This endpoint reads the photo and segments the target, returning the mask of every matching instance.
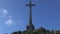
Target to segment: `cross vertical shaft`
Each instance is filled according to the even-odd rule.
[[[27,3],[26,6],[29,6],[30,11],[29,9],[30,13],[29,11],[30,15],[29,13],[30,17],[29,15],[30,19],[29,17],[29,23],[31,26],[32,22],[32,6],[35,6],[35,4],[32,4],[31,0],[28,5]]]

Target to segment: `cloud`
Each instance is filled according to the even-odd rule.
[[[0,9],[0,16],[2,17],[3,15],[3,17],[8,15],[8,10],[6,9]]]
[[[12,25],[13,24],[13,20],[11,19],[7,19],[9,20],[5,21],[5,24],[8,25]]]
[[[12,16],[9,15],[11,14],[9,14],[7,9],[2,8],[1,10],[0,8],[0,19],[4,20],[4,24],[7,25],[12,25],[14,21]]]
[[[10,14],[8,10],[6,9],[0,9],[0,19],[2,19],[5,25],[9,26],[13,25],[17,25],[20,24],[18,25],[22,24],[22,20],[18,20],[12,16]]]
[[[7,9],[2,9],[2,10],[4,14],[8,14],[8,13]]]
[[[2,9],[4,8],[0,9],[0,13],[4,14],[8,14],[8,10],[6,9]]]

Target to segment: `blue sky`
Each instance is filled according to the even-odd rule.
[[[0,0],[0,34],[3,34],[7,32],[8,33],[9,33],[20,30],[21,31],[27,30],[26,29],[26,25],[28,24],[29,18],[29,7],[27,7],[24,5],[29,3],[29,0]],[[32,12],[33,10],[33,23],[36,29],[41,27],[42,26],[47,29],[52,30],[60,30],[60,26],[59,28],[60,24],[60,0],[32,0],[33,5],[35,3],[36,4],[35,8],[34,6]]]

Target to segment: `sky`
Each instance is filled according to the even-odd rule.
[[[25,5],[29,3],[29,0],[0,0],[0,34],[5,34],[7,32],[9,34],[12,32],[16,31],[20,31],[18,30],[22,31],[26,30],[26,25],[28,24],[29,20],[29,7],[25,6]],[[60,30],[60,0],[32,0],[32,3],[37,5],[31,8],[33,9],[32,12],[32,20],[35,27],[35,29],[37,29],[41,27],[41,26],[45,28],[45,29],[52,30]]]

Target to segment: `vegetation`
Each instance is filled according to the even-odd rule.
[[[10,33],[12,34],[48,34],[52,33],[50,31],[45,29],[45,28],[42,27],[36,30],[32,30],[31,31],[29,30],[23,31],[21,32],[22,31],[15,32]],[[53,31],[52,32],[54,34]]]

